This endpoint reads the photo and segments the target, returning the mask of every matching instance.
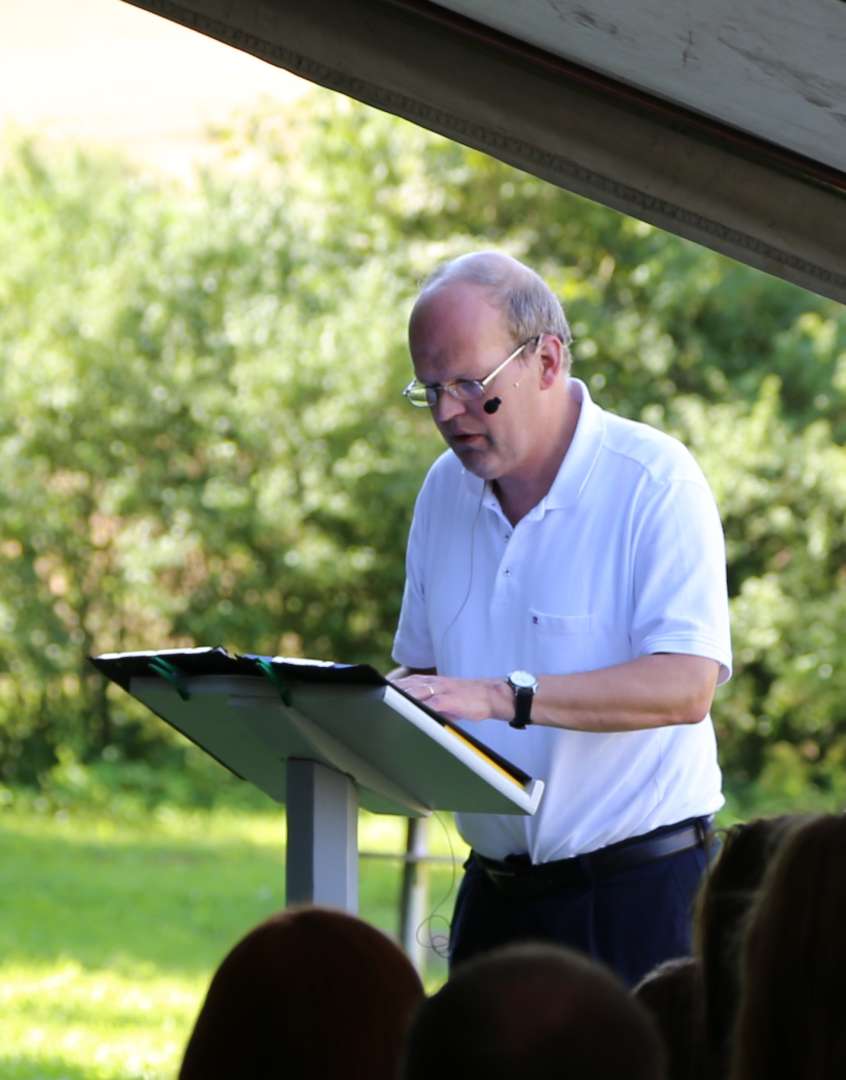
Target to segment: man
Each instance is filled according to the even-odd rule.
[[[660,961],[689,951],[689,906],[706,861],[704,842],[710,817],[722,803],[713,729],[708,714],[714,691],[731,673],[724,544],[715,502],[697,465],[683,446],[663,433],[605,412],[592,402],[584,384],[570,377],[569,329],[559,302],[534,271],[499,253],[480,253],[459,258],[436,271],[426,282],[410,317],[409,342],[416,377],[404,392],[412,404],[426,405],[450,449],[433,465],[418,498],[408,546],[406,589],[394,647],[396,684],[431,707],[468,725],[483,741],[547,784],[535,817],[459,814],[458,827],[473,850],[457,900],[449,946],[452,965],[512,939],[546,938],[584,950],[609,964],[632,984]]]
[[[406,1043],[402,1080],[515,1080],[532,1077],[577,1080],[663,1080],[666,1056],[657,1028],[646,1011],[607,970],[570,950],[548,944],[523,944],[498,949],[463,966],[436,994],[423,1000],[413,1018]]]

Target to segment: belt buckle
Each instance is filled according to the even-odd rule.
[[[709,845],[711,837],[711,818],[700,818],[695,819],[694,825],[699,844],[706,849]]]

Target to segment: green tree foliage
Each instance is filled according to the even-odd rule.
[[[428,419],[406,408],[397,393],[409,376],[403,326],[419,280],[438,260],[483,246],[507,250],[535,266],[561,293],[575,331],[575,369],[604,406],[675,432],[693,448],[715,488],[726,526],[738,672],[715,706],[727,770],[735,782],[838,786],[839,762],[846,752],[846,679],[837,660],[846,645],[846,562],[842,523],[846,506],[846,318],[841,307],[559,190],[477,153],[340,98],[318,92],[287,115],[259,113],[218,134],[234,166],[201,177],[191,189],[147,182],[127,167],[82,155],[60,161],[20,146],[0,178],[0,601],[0,767],[5,778],[33,779],[50,767],[61,747],[84,760],[116,746],[126,757],[161,754],[167,735],[87,672],[89,652],[217,642],[236,649],[356,658],[386,666],[402,586],[404,542],[417,485],[439,446]]]
[[[168,644],[223,643],[240,650],[350,656],[385,664],[402,584],[401,551],[419,476],[437,445],[425,421],[408,410],[397,392],[408,378],[403,345],[404,305],[414,281],[396,271],[402,256],[376,261],[342,235],[333,250],[320,245],[321,218],[305,214],[295,186],[253,178],[181,191],[142,187],[130,173],[86,157],[47,164],[25,147],[2,179],[4,264],[0,274],[2,520],[0,638],[3,759],[6,774],[30,777],[51,764],[58,745],[87,756],[115,743],[127,754],[149,753],[162,725],[141,723],[87,666],[89,653]]]

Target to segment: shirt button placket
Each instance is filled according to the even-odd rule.
[[[509,561],[504,567],[502,572],[504,577],[508,579],[512,577],[513,551],[508,553],[508,548],[511,547],[514,534],[514,528],[507,528],[504,534],[506,545],[506,554],[509,559]]]

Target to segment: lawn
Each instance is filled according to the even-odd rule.
[[[251,926],[284,904],[284,816],[270,811],[193,811],[163,807],[144,816],[121,820],[80,810],[53,812],[5,807],[0,814],[0,1073],[4,1080],[106,1080],[174,1077],[182,1050],[214,968],[235,941]],[[400,866],[390,859],[361,858],[361,915],[393,935],[397,931]],[[451,828],[431,825],[431,849],[446,855],[453,846],[456,863],[430,867],[430,910],[439,909],[431,927],[436,935],[445,933],[465,849]],[[358,839],[362,852],[398,852],[404,847],[404,820],[362,814]],[[445,977],[445,961],[430,951],[426,972],[427,986],[434,987]]]
[[[17,798],[0,786],[0,1079],[5,1080],[154,1080],[173,1077],[212,972],[230,947],[252,926],[284,904],[284,811],[259,797],[214,810],[192,810],[165,804],[144,812],[137,791],[98,791],[82,773],[69,788],[61,788],[49,798]],[[400,862],[375,856],[404,850],[405,819],[361,814],[359,825],[361,915],[394,936],[399,922]],[[453,860],[429,867],[429,919],[419,932],[422,939],[436,937],[443,946],[466,847],[456,834],[448,816],[437,815],[430,825],[430,851]],[[740,818],[795,809],[783,798],[774,803],[732,799],[720,816],[723,825]],[[446,962],[432,949],[427,951],[425,981],[430,992],[444,980]]]

